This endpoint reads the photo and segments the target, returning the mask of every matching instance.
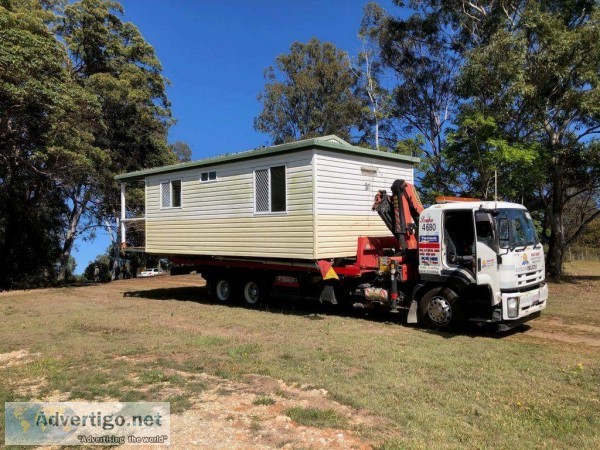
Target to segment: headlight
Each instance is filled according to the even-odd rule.
[[[517,318],[519,313],[519,298],[517,297],[512,297],[507,299],[507,307],[508,317],[511,318]]]

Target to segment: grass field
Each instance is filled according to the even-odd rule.
[[[551,285],[549,305],[541,318],[507,335],[483,333],[449,334],[432,332],[390,321],[384,316],[371,317],[328,314],[316,305],[271,304],[259,310],[210,304],[197,276],[188,276],[120,281],[105,285],[1,293],[0,360],[0,401],[40,398],[105,399],[171,401],[174,413],[188,410],[196,396],[207,388],[204,382],[181,374],[205,373],[229,380],[238,380],[250,373],[326,390],[331,400],[380,418],[374,425],[357,426],[332,410],[298,406],[283,410],[298,424],[344,429],[379,448],[600,448],[600,263],[577,262],[566,269],[573,275],[564,283]],[[275,408],[279,397],[260,396],[255,399],[255,408]],[[0,419],[0,440],[4,439],[3,415]],[[259,420],[254,420],[251,429],[261,430]]]

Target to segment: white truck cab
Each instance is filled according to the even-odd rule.
[[[419,217],[418,235],[419,243],[419,262],[418,267],[420,279],[427,284],[438,284],[454,294],[439,295],[433,300],[428,298],[422,312],[427,320],[441,326],[445,325],[458,313],[451,295],[461,298],[461,308],[468,310],[469,320],[481,323],[496,323],[500,330],[505,330],[538,316],[547,305],[548,289],[544,281],[545,269],[543,248],[538,239],[531,216],[523,205],[506,202],[494,202],[470,200],[435,204],[423,210]]]

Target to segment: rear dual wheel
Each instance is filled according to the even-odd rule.
[[[249,307],[253,308],[261,305],[267,295],[267,284],[257,279],[248,279],[239,285],[230,278],[226,277],[217,277],[214,284],[214,297],[219,303],[228,304],[234,303],[241,295],[244,304]]]
[[[214,295],[217,301],[225,304],[232,303],[235,295],[235,290],[234,283],[228,278],[218,278],[215,284],[215,290]]]
[[[268,294],[268,290],[267,283],[257,279],[247,279],[243,284],[243,292],[242,290],[244,304],[249,307],[254,308],[260,306],[266,298]]]

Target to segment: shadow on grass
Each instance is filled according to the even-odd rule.
[[[308,320],[325,320],[328,315],[368,320],[379,323],[391,323],[417,329],[420,327],[406,324],[407,311],[394,315],[384,310],[366,310],[354,309],[349,305],[332,305],[328,303],[323,303],[313,299],[291,299],[286,297],[272,296],[259,307],[252,308],[258,311],[275,314],[293,315],[306,318]],[[155,300],[161,300],[191,302],[210,305],[218,305],[230,308],[248,308],[240,303],[222,304],[211,298],[206,287],[192,287],[162,288],[125,292],[123,297],[131,297]],[[496,339],[527,331],[530,327],[526,325],[521,325],[511,330],[504,332],[498,332],[494,329],[468,324],[464,329],[456,332],[423,329],[419,328],[422,332],[439,336],[445,339],[449,339],[459,336],[465,336],[475,338],[487,337]]]
[[[322,303],[315,299],[308,298],[294,299],[274,295],[265,300],[262,304],[251,309],[268,313],[293,315],[303,317],[309,320],[324,320],[326,315],[361,318],[378,322],[400,322],[406,318],[406,313],[402,314],[392,315],[384,311],[372,310],[367,311],[354,309],[349,305],[332,305],[328,303]],[[162,288],[124,292],[124,297],[131,297],[155,300],[186,301],[210,305],[219,305],[224,307],[249,309],[240,301],[226,304],[220,303],[209,295],[207,287],[191,287]]]
[[[493,325],[478,325],[470,323],[465,326],[463,330],[455,332],[435,330],[422,329],[423,332],[439,336],[446,339],[450,339],[459,336],[474,338],[480,338],[501,339],[510,336],[527,332],[531,327],[526,324],[520,324],[509,330],[505,331],[497,331]]]
[[[124,297],[135,297],[156,300],[164,300],[187,301],[203,303],[212,303],[208,295],[208,291],[206,287],[185,286],[187,287],[167,288],[162,288],[134,291],[128,291],[124,293]]]
[[[563,283],[576,284],[580,282],[587,281],[600,281],[600,275],[576,275],[564,274],[560,282],[552,281],[549,282],[556,283]]]

